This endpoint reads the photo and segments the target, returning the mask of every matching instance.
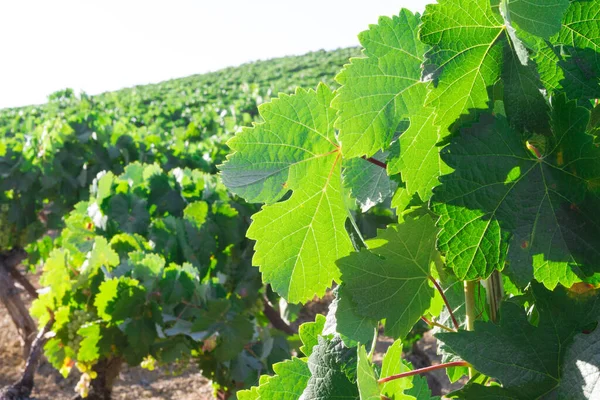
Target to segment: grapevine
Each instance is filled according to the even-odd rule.
[[[332,311],[301,328],[302,353],[273,367],[275,374],[263,376],[255,387],[237,394],[241,399],[350,399],[433,398],[419,374],[443,368],[452,382],[468,375],[468,383],[448,397],[470,399],[596,399],[600,360],[582,349],[597,347],[600,317],[598,285],[600,246],[600,150],[597,137],[600,90],[600,1],[439,0],[420,15],[404,10],[392,18],[384,17],[359,36],[364,56],[352,59],[335,78],[340,87],[334,90],[325,84],[280,96],[259,108],[263,121],[242,129],[228,144],[232,150],[220,169],[225,186],[248,201],[265,204],[254,216],[246,236],[255,241],[253,263],[259,266],[263,280],[290,303],[305,303],[337,284]],[[415,370],[401,358],[403,342],[421,319],[433,327],[444,364]],[[375,206],[394,210],[396,221],[375,232],[361,229],[360,219]],[[380,330],[395,340],[378,367],[372,362],[373,333]]]

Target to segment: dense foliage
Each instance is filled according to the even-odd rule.
[[[430,399],[419,373],[400,360],[403,339],[421,318],[437,326],[444,366],[453,381],[468,373],[470,382],[450,397],[470,399],[597,399],[600,382],[598,347],[600,248],[600,150],[597,136],[600,92],[600,0],[440,0],[421,15],[404,10],[392,18],[383,17],[359,36],[364,49],[363,57],[353,59],[335,78],[341,87],[335,91],[321,83],[316,90],[299,89],[292,95],[282,95],[259,108],[264,122],[243,129],[229,142],[232,152],[220,168],[226,186],[247,201],[265,203],[253,217],[247,236],[256,241],[253,263],[259,266],[265,283],[290,302],[307,302],[337,283],[336,299],[328,316],[306,325],[305,356],[274,365],[276,375],[262,377],[258,386],[239,395],[240,399]],[[363,210],[390,198],[398,219],[371,239],[363,240],[355,203]],[[372,365],[370,354],[380,322],[396,341],[385,356],[382,367]]]
[[[215,383],[226,388],[234,382],[243,382],[252,370],[269,370],[268,353],[250,363],[246,360],[253,356],[243,350],[246,345],[262,347],[264,339],[273,341],[268,328],[254,318],[263,309],[260,297],[261,282],[257,269],[251,266],[249,242],[244,239],[248,209],[232,201],[215,176],[195,170],[177,168],[166,174],[156,165],[128,164],[122,175],[102,174],[94,181],[89,201],[78,203],[66,219],[66,226],[58,240],[60,247],[53,250],[45,264],[41,283],[51,289],[41,294],[33,306],[33,312],[44,325],[52,313],[55,317],[53,328],[55,335],[46,345],[46,355],[55,367],[67,374],[75,362],[87,370],[103,358],[122,358],[132,365],[138,365],[145,359],[167,363],[197,355],[204,360],[204,373],[215,378]],[[233,364],[226,372],[221,364],[233,360]],[[253,367],[244,369],[237,366],[245,362]]]
[[[278,92],[292,92],[298,84],[314,85],[321,80],[332,81],[334,73],[358,49],[347,49],[253,63],[208,74],[92,96],[65,90],[51,94],[48,104],[0,111],[0,253],[27,245],[32,267],[40,261],[44,264],[41,284],[45,287],[32,308],[41,325],[52,319],[52,336],[44,350],[51,363],[66,375],[75,364],[83,374],[77,390],[86,395],[100,365],[120,366],[114,360],[152,367],[156,363],[192,360],[222,393],[256,383],[260,374],[272,371],[271,364],[290,356],[288,340],[281,332],[273,329],[262,310],[267,297],[276,304],[279,298],[262,285],[258,270],[251,265],[252,243],[244,234],[255,207],[227,192],[216,175],[216,165],[223,162],[227,151],[225,143],[239,128],[260,120],[256,107]]]

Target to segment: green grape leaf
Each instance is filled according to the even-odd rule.
[[[391,142],[398,125],[416,110],[422,106],[426,88],[420,80],[423,57],[427,47],[417,39],[417,29],[420,22],[420,16],[404,9],[394,18],[380,17],[378,25],[372,25],[369,30],[360,34],[359,39],[364,48],[365,58],[354,58],[336,78],[341,87],[331,106],[340,111],[336,126],[340,131],[340,139],[345,159],[364,155],[371,156],[381,149],[387,148]]]
[[[167,304],[177,304],[185,300],[190,301],[195,291],[194,276],[181,268],[176,266],[169,266],[164,272],[164,277],[160,280],[159,285],[162,300]]]
[[[550,43],[540,40],[535,41],[536,53],[533,58],[537,65],[542,82],[549,91],[564,90],[570,98],[587,98],[592,99],[600,97],[600,37],[598,33],[600,29],[600,0],[592,0],[588,1],[573,1],[565,14],[560,31],[550,39]]]
[[[41,285],[52,288],[50,293],[53,299],[57,299],[61,300],[64,296],[71,288],[71,283],[69,271],[69,251],[62,249],[54,249],[44,264],[43,269],[43,274],[40,280]]]
[[[105,238],[100,236],[94,237],[94,244],[91,251],[88,254],[87,259],[79,269],[78,285],[86,285],[88,280],[99,272],[102,266],[108,269],[119,264],[120,260],[118,255],[112,248]]]
[[[117,322],[122,321],[130,317],[139,316],[146,301],[146,291],[137,280],[125,277],[121,277],[105,281],[100,285],[98,294],[95,296],[94,304],[100,317],[106,321],[112,321]]]
[[[422,376],[414,376],[413,381],[413,387],[409,389],[405,392],[409,397],[410,399],[421,400],[440,400],[440,396],[434,396],[433,397],[426,378]],[[402,399],[397,397],[393,400],[400,400]],[[475,397],[478,399],[480,397]]]
[[[225,163],[219,167],[223,181],[228,189],[250,202],[263,202],[268,204],[278,201],[286,192],[299,188],[303,179],[310,178],[320,158],[335,159],[338,147],[333,126],[334,112],[329,106],[334,95],[327,86],[320,84],[317,91],[298,89],[294,95],[282,95],[277,99],[259,106],[260,114],[265,121],[250,128],[245,128],[228,142],[232,152]]]
[[[45,343],[44,348],[44,354],[53,367],[58,370],[61,370],[66,357],[65,351],[65,347],[60,339],[55,337],[56,338],[51,338]],[[65,378],[67,376],[62,376]]]
[[[77,361],[90,362],[98,360],[101,354],[100,343],[102,336],[101,328],[100,324],[94,323],[85,325],[78,330],[77,334],[83,338],[80,343],[80,346],[77,355]]]
[[[130,252],[128,261],[132,266],[133,268],[131,277],[139,281],[146,290],[148,292],[152,292],[156,284],[162,281],[163,275],[163,271],[165,267],[165,260],[159,254],[147,254],[143,252]]]
[[[341,172],[341,156],[332,124],[333,112],[329,105],[334,93],[324,85],[319,85],[317,91],[298,90],[294,96],[283,96],[261,110],[265,122],[241,133],[229,143],[235,152],[221,168],[224,181],[230,189],[252,201],[275,201],[290,188],[293,192],[290,198],[278,203],[264,206],[254,217],[246,237],[256,240],[253,263],[260,268],[264,282],[271,284],[275,291],[291,303],[305,302],[323,294],[340,275],[335,261],[351,252],[352,244],[345,227],[348,212],[342,187]]]
[[[447,130],[461,115],[468,114],[471,109],[488,109],[488,88],[494,85],[500,77],[504,45],[506,40],[505,25],[500,15],[492,11],[490,0],[440,0],[438,4],[427,5],[420,31],[420,39],[433,48],[425,54],[425,72],[435,71],[436,83],[427,96],[426,104],[435,108],[437,115],[436,123]]]
[[[560,31],[563,17],[569,6],[569,0],[506,0],[510,23],[518,30],[521,29],[531,34],[547,39]]]
[[[259,388],[260,387],[256,386],[246,390],[241,390],[236,393],[237,399],[240,400],[259,400],[260,396],[259,392]]]
[[[499,386],[486,386],[476,383],[474,384],[468,384],[461,389],[448,394],[448,398],[467,399],[503,400],[514,400],[519,399],[511,391]]]
[[[119,231],[132,234],[139,234],[144,235],[147,231],[150,221],[150,215],[147,208],[147,201],[135,195],[131,195],[120,193],[110,197],[106,211],[106,215],[110,221],[116,223]]]
[[[598,181],[595,175],[599,161],[599,151],[593,144],[591,136],[585,133],[589,112],[573,103],[566,103],[564,97],[554,98],[553,136],[539,143],[540,158],[530,153],[517,134],[510,129],[505,118],[499,115],[496,119],[483,115],[479,123],[466,130],[445,149],[444,159],[456,171],[443,178],[433,197],[433,210],[441,216],[437,224],[441,229],[437,247],[446,254],[446,263],[461,281],[488,277],[494,269],[502,270],[507,260],[513,274],[522,287],[534,277],[551,289],[559,283],[568,286],[579,280],[578,275],[591,273],[600,254],[600,235],[598,217],[590,210],[599,205],[597,197],[586,193],[590,183]]]
[[[368,358],[368,356],[364,346],[360,345],[357,349],[358,353],[357,379],[357,383],[361,400],[381,400],[381,391],[376,372],[374,370]]]
[[[307,357],[311,355],[313,347],[318,344],[318,337],[322,334],[326,321],[326,317],[318,313],[314,322],[307,322],[301,325],[298,331],[300,338],[303,344],[304,345],[300,347],[300,351]]]
[[[403,351],[403,346],[401,340],[396,340],[387,350],[383,357],[380,377],[384,378],[399,374],[410,370],[409,366],[405,362],[402,355]],[[405,377],[407,378],[397,379],[384,383],[381,389],[381,393],[390,398],[397,400],[410,400],[414,399],[407,393],[413,386],[414,377]],[[417,400],[422,400],[418,396]]]
[[[364,249],[338,261],[341,270],[346,292],[351,296],[359,314],[370,318],[385,319],[386,334],[393,337],[405,337],[414,325],[430,306],[434,290],[428,285],[429,279],[430,265],[437,253],[435,249],[435,238],[437,230],[431,218],[426,215],[418,219],[407,219],[403,223],[388,226],[386,230],[380,231],[377,237],[366,242],[368,249]]]
[[[207,203],[203,201],[197,201],[186,206],[184,210],[184,218],[188,220],[193,222],[198,229],[206,222],[209,208]]]
[[[359,315],[354,304],[345,289],[343,283],[334,290],[335,297],[329,307],[327,318],[323,331],[324,336],[325,335],[338,333],[347,347],[355,347],[360,343],[369,344],[373,341],[375,330],[378,326],[378,321],[372,318]]]
[[[218,328],[219,342],[215,350],[215,356],[219,362],[224,362],[229,361],[236,357],[244,348],[245,345],[251,341],[254,334],[254,324],[244,315],[236,314],[226,320],[218,323]]]
[[[292,359],[279,363],[273,365],[273,370],[276,375],[270,377],[255,390],[258,395],[257,399],[282,400],[297,400],[301,397],[311,376],[307,362],[292,356]],[[254,397],[248,397],[250,400]]]
[[[589,400],[598,398],[600,395],[600,328],[597,327],[592,333],[585,334],[581,333],[575,336],[573,344],[567,350],[565,355],[562,379],[560,386],[557,390],[558,398],[576,400]]]
[[[434,108],[423,107],[410,118],[410,126],[390,148],[390,155],[387,168],[390,175],[401,173],[402,180],[405,184],[405,197],[417,193],[422,201],[428,201],[432,194],[432,189],[439,184],[439,176],[450,173],[451,169],[440,158],[440,148],[438,144],[449,132],[435,124],[436,114]],[[394,206],[397,201],[393,201]]]
[[[543,134],[550,134],[549,117],[550,109],[541,91],[543,87],[542,83],[539,78],[533,64],[523,65],[510,47],[506,45],[504,50],[505,54],[505,61],[502,76],[504,84],[504,95],[503,99],[507,117],[511,126],[520,132],[529,132]]]
[[[225,299],[218,300],[210,300],[207,305],[207,310],[203,310],[199,312],[196,320],[190,330],[196,335],[202,338],[207,337],[217,332],[219,338],[217,347],[215,349],[215,356],[219,362],[223,362],[231,360],[241,352],[246,344],[251,341],[254,333],[254,325],[245,315],[232,312],[232,307],[231,302]],[[202,336],[197,333],[204,333]]]
[[[145,318],[130,320],[125,327],[125,331],[128,341],[128,345],[124,347],[123,352],[126,359],[132,366],[140,363],[144,357],[150,354],[150,350],[152,345],[158,338],[154,322]]]
[[[346,362],[356,363],[356,358],[352,360],[347,359],[349,350],[356,356],[355,349],[346,349],[339,338],[335,338],[330,341],[320,337],[318,345],[313,348],[313,352],[308,360],[308,367],[311,374],[310,378],[302,395],[302,400],[317,400],[333,398],[343,400],[359,400],[358,387],[351,381],[346,372]]]
[[[179,188],[175,187],[167,175],[163,173],[159,174],[155,174],[149,178],[149,182],[148,205],[151,207],[156,206],[155,214],[161,216],[167,213],[170,215],[179,217],[182,216],[183,211],[186,206],[186,203],[180,192]]]
[[[595,296],[588,300],[573,298],[564,290],[558,289],[554,292],[550,292],[535,284],[532,289],[539,315],[539,326],[531,325],[523,308],[515,303],[503,302],[500,312],[500,321],[498,325],[491,322],[476,322],[474,332],[460,331],[456,333],[443,333],[436,335],[452,352],[471,364],[481,373],[500,380],[506,390],[510,392],[515,399],[530,399],[537,398],[556,389],[561,383],[564,366],[564,355],[575,335],[591,323],[597,322],[600,318],[600,303]],[[497,389],[489,389],[493,394]],[[485,390],[479,387],[478,391]]]
[[[360,158],[353,158],[344,162],[343,178],[344,186],[350,190],[351,194],[357,201],[363,213],[366,212],[374,206],[384,201],[391,195],[395,185],[390,179],[386,171],[386,169]],[[378,154],[373,157],[380,161],[384,161],[386,154]]]

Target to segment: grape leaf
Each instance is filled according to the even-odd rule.
[[[219,167],[223,181],[228,189],[250,202],[261,202],[269,204],[278,201],[288,190],[295,190],[300,187],[303,179],[310,179],[320,159],[332,160],[337,158],[337,145],[333,123],[335,112],[329,107],[334,94],[322,83],[315,92],[311,90],[298,89],[294,95],[282,95],[278,98],[259,107],[260,114],[265,121],[250,128],[245,128],[227,143],[232,152],[225,163]]]
[[[422,376],[414,376],[413,381],[413,387],[405,391],[406,395],[410,396],[410,399],[421,400],[440,400],[440,396],[432,396],[431,391],[428,385],[427,379]],[[400,398],[396,397],[395,400],[403,400]]]
[[[363,213],[367,211],[374,206],[386,200],[391,195],[395,185],[390,179],[386,171],[386,169],[360,158],[353,158],[344,162],[343,178],[344,186],[348,188],[353,196],[357,201]],[[380,161],[385,161],[386,154],[376,154],[374,158]]]
[[[378,321],[372,318],[359,315],[356,310],[356,307],[352,301],[349,294],[347,293],[343,284],[334,289],[335,297],[329,307],[325,325],[322,332],[325,335],[338,333],[347,347],[355,347],[358,343],[369,344],[372,342],[375,331],[378,325]]]
[[[364,249],[338,261],[342,274],[345,290],[356,304],[358,313],[366,317],[386,320],[385,325],[386,334],[395,337],[404,337],[427,310],[433,297],[433,290],[428,284],[430,265],[437,253],[435,249],[435,238],[437,231],[431,218],[426,215],[418,219],[408,219],[401,224],[391,225],[385,230],[379,232],[378,237],[367,241],[368,250]]]
[[[505,389],[506,395],[511,394],[516,399],[530,399],[537,398],[556,389],[561,383],[564,366],[563,358],[575,334],[582,331],[586,326],[600,320],[600,303],[596,297],[587,300],[573,298],[564,290],[558,289],[554,292],[550,292],[536,284],[532,288],[539,314],[539,326],[531,325],[525,312],[521,306],[510,302],[504,302],[501,307],[499,325],[489,322],[477,322],[473,332],[443,333],[436,335],[453,352],[471,364],[479,371],[486,375],[500,380]],[[496,393],[498,389],[489,389],[491,393]],[[486,391],[482,387],[478,391]]]
[[[428,48],[417,39],[417,30],[421,17],[403,8],[398,17],[380,17],[378,25],[372,25],[369,30],[359,34],[359,40],[364,48],[365,58],[354,58],[336,78],[341,87],[331,106],[340,111],[336,126],[340,131],[340,139],[345,159],[364,155],[371,156],[379,150],[388,147],[392,140],[398,125],[413,112],[422,106],[426,88],[420,81],[423,55]]]
[[[235,192],[242,194],[249,200],[274,201],[289,189],[294,190],[290,198],[275,204],[264,206],[262,210],[254,216],[246,237],[256,240],[253,262],[262,272],[264,282],[270,283],[274,290],[291,303],[305,302],[317,295],[322,295],[332,282],[339,279],[339,270],[335,264],[336,260],[350,253],[352,244],[345,227],[348,212],[343,194],[341,176],[341,156],[332,124],[333,112],[329,105],[334,93],[324,85],[319,85],[317,91],[298,90],[294,96],[283,96],[261,111],[265,122],[241,133],[230,144],[236,151],[222,167],[224,182]],[[266,165],[277,165],[276,171]]]
[[[417,193],[422,201],[428,201],[432,194],[432,189],[439,184],[439,176],[450,173],[451,169],[440,158],[440,148],[438,144],[449,132],[435,124],[436,114],[433,108],[424,107],[410,117],[410,126],[390,148],[390,155],[387,168],[390,175],[400,173],[406,188],[406,195]]]
[[[561,27],[561,22],[566,11],[569,6],[569,0],[507,0],[507,7],[509,14],[509,19],[511,23],[517,30],[521,29],[526,31],[531,34],[547,39],[560,31]]]
[[[346,372],[346,363],[356,363],[356,349],[348,349],[343,346],[341,339],[335,338],[329,341],[320,336],[318,345],[313,348],[313,352],[308,360],[308,366],[311,376],[302,395],[302,400],[323,400],[333,398],[343,400],[359,400],[359,395],[356,384],[351,381]],[[348,352],[352,352],[354,359],[348,359]]]
[[[533,64],[523,65],[510,47],[511,46],[505,45],[505,61],[502,76],[504,84],[504,95],[503,99],[507,117],[512,127],[521,132],[530,132],[542,134],[550,134],[549,117],[550,109],[541,91],[543,87],[542,83],[539,78]]]
[[[303,344],[304,345],[300,347],[300,351],[307,357],[311,355],[313,347],[318,344],[318,337],[322,334],[326,321],[326,317],[318,313],[314,322],[307,322],[303,324],[299,327],[298,333]]]
[[[586,193],[589,183],[597,179],[584,170],[599,163],[598,150],[593,144],[591,136],[585,133],[589,112],[573,103],[566,103],[564,97],[554,98],[553,136],[538,147],[545,147],[543,156],[539,158],[531,154],[515,132],[510,129],[505,118],[482,116],[479,123],[466,130],[446,148],[443,157],[455,172],[442,178],[442,185],[436,189],[433,199],[433,210],[441,216],[437,224],[441,229],[437,247],[446,254],[446,261],[460,281],[488,277],[494,269],[502,270],[508,257],[511,269],[523,286],[534,277],[551,289],[559,283],[568,286],[577,281],[580,274],[592,272],[600,253],[600,233],[597,218],[590,210],[599,205],[598,198]]]
[[[581,333],[575,336],[573,344],[566,350],[561,384],[557,390],[558,398],[577,400],[586,400],[600,398],[600,330],[597,326],[593,333],[585,334]]]
[[[149,355],[151,346],[156,340],[158,336],[156,330],[154,322],[145,318],[130,320],[125,327],[125,333],[128,340],[128,344],[123,350],[123,354],[128,362],[132,365],[139,364],[145,356]]]
[[[570,98],[588,98],[592,99],[600,97],[600,0],[595,0],[589,1],[573,1],[565,14],[560,31],[550,39],[550,43],[539,40],[535,41],[536,53],[533,58],[537,64],[541,79],[548,90],[555,91],[563,89]]]
[[[125,277],[115,278],[102,282],[99,288],[99,293],[95,296],[94,304],[100,317],[106,321],[111,321],[118,322],[134,316],[140,315],[141,311],[146,299],[146,291],[137,280]]]
[[[208,204],[204,201],[198,201],[187,205],[183,212],[186,219],[194,223],[197,228],[201,228],[204,223],[206,222],[208,213]]]
[[[273,369],[276,375],[270,377],[258,387],[257,391],[258,395],[257,399],[272,400],[298,400],[305,389],[311,375],[308,366],[306,362],[294,357],[292,359],[279,363],[273,365]]]
[[[84,339],[81,340],[79,349],[77,355],[77,360],[84,362],[92,362],[98,360],[100,357],[100,342],[102,338],[101,326],[96,323],[85,325],[76,332]]]
[[[435,108],[437,115],[436,123],[446,130],[463,114],[468,114],[470,109],[488,109],[488,88],[494,85],[500,77],[504,45],[506,39],[505,26],[501,16],[493,12],[489,0],[440,0],[437,4],[427,5],[420,31],[420,39],[432,47],[425,55],[425,72],[435,71],[436,84],[430,91],[427,97],[426,104]]]
[[[383,378],[409,371],[410,369],[402,357],[403,347],[401,340],[396,340],[387,350],[383,358],[380,377]],[[381,393],[390,398],[397,400],[412,400],[413,398],[407,393],[413,386],[414,377],[405,377],[407,378],[397,379],[384,383],[381,389]],[[421,398],[417,396],[417,400],[421,400]]]
[[[360,345],[357,349],[358,353],[357,379],[357,383],[361,400],[381,400],[381,392],[377,376],[368,358],[368,356],[364,346]]]

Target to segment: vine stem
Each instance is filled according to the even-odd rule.
[[[394,380],[425,373],[441,369],[444,369],[452,367],[468,367],[471,365],[465,361],[456,361],[447,363],[435,365],[406,372],[394,375],[384,378],[378,380],[378,383],[381,384]]]
[[[368,158],[367,157],[363,157],[365,160],[384,169],[387,169],[387,164],[376,159],[372,157]]]
[[[465,281],[464,284],[465,306],[466,316],[466,328],[469,332],[474,330],[474,324],[476,316],[475,297],[475,281]],[[473,378],[474,371],[470,366],[469,369],[469,378]]]
[[[442,288],[439,284],[436,279],[435,279],[431,276],[429,276],[429,278],[433,283],[436,288],[440,294],[449,312],[455,328],[457,330],[459,329],[459,325],[451,307],[444,292]]]
[[[449,332],[453,332],[453,333],[457,332],[457,331],[444,325],[432,320],[433,321],[430,321],[424,317],[421,317],[421,321],[422,320],[426,323],[431,326],[435,326],[440,328]]]

